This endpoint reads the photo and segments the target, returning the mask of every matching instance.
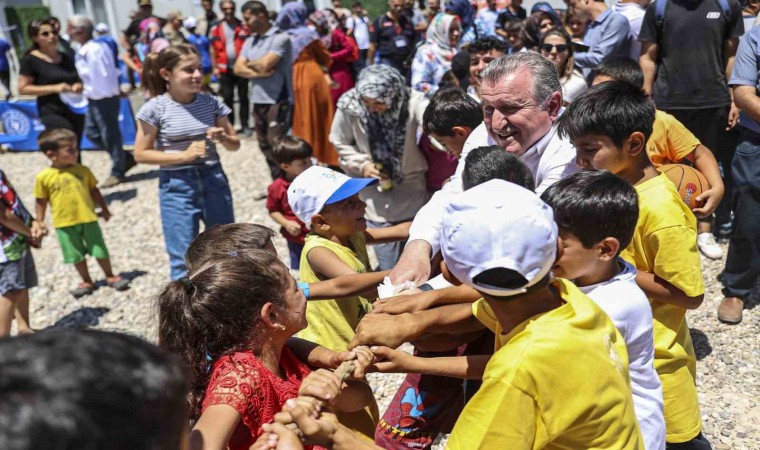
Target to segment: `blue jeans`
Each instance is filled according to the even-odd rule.
[[[200,220],[207,228],[214,225],[234,223],[233,201],[227,178],[220,164],[177,170],[161,170],[159,174],[159,195],[162,225],[165,243],[170,260],[171,279],[176,280],[186,275],[185,254],[192,240],[198,235]]]
[[[287,245],[289,250],[290,262],[290,268],[294,270],[300,270],[300,261],[301,255],[305,244],[300,244],[288,241],[287,240]]]
[[[748,298],[760,274],[760,134],[744,128],[732,162],[733,193],[732,200],[734,216],[727,257],[722,279],[724,285],[723,294],[728,297]]]
[[[111,176],[121,178],[125,177],[126,166],[134,164],[132,153],[124,151],[122,138],[118,120],[120,113],[120,96],[113,97],[96,100],[89,100],[84,132],[87,137],[96,147],[104,149],[109,152],[112,160]]]

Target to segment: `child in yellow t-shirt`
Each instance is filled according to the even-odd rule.
[[[674,186],[664,174],[659,174],[648,158],[645,150],[647,140],[651,134],[656,110],[652,102],[641,90],[626,82],[612,81],[594,86],[577,98],[559,119],[559,132],[570,139],[576,148],[578,164],[585,170],[607,169],[631,183],[639,195],[639,217],[632,241],[621,255],[637,268],[636,282],[651,301],[654,323],[655,368],[662,383],[667,442],[697,446],[706,441],[701,432],[701,419],[696,387],[696,359],[685,318],[687,309],[697,309],[701,304],[704,294],[700,260],[696,247],[696,219],[679,197]]]
[[[656,110],[652,133],[646,145],[646,150],[653,165],[657,168],[663,165],[678,163],[682,161],[689,161],[708,181],[710,188],[697,197],[697,201],[704,201],[704,205],[691,211],[701,220],[697,223],[698,232],[698,246],[704,255],[712,259],[720,259],[724,252],[716,242],[712,232],[712,216],[724,196],[725,188],[718,163],[710,149],[701,144],[698,138],[677,119],[664,111]],[[628,59],[619,59],[603,63],[595,69],[594,85],[604,82],[614,80],[627,82],[639,88],[643,88],[643,73],[638,63]]]
[[[108,252],[102,234],[94,208],[95,203],[101,208],[104,220],[108,221],[111,216],[106,203],[96,185],[97,181],[91,171],[86,167],[77,163],[77,136],[68,129],[45,130],[39,137],[38,142],[39,147],[52,162],[51,166],[36,175],[33,193],[36,199],[36,222],[43,226],[47,207],[50,203],[52,219],[64,258],[64,263],[73,264],[82,279],[81,283],[69,292],[76,298],[91,294],[96,287],[88,271],[85,254],[95,257],[105,274],[107,285],[117,290],[126,290],[129,286],[129,281],[113,273]]]

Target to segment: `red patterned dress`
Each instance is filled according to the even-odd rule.
[[[275,414],[281,411],[283,405],[289,399],[297,397],[299,388],[303,379],[312,372],[305,364],[298,360],[288,347],[284,347],[281,355],[280,366],[284,379],[273,373],[250,352],[238,352],[215,361],[212,367],[212,373],[203,402],[202,411],[211,405],[223,404],[232,406],[243,418],[234,431],[228,445],[229,450],[247,450],[263,432],[261,425],[273,422]],[[322,447],[307,447],[318,450]]]

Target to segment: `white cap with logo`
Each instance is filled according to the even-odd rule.
[[[555,261],[558,233],[552,209],[533,192],[517,185],[503,180],[491,180],[459,194],[453,199],[444,212],[441,231],[442,253],[449,271],[461,281],[479,291],[498,297],[503,297],[523,294],[546,277]],[[498,286],[475,280],[478,276],[491,269],[508,269],[520,275],[520,285]]]
[[[309,225],[313,216],[321,211],[324,206],[344,200],[353,196],[366,187],[379,181],[374,178],[352,178],[328,168],[313,165],[295,178],[288,189],[288,201],[294,213],[304,224]]]

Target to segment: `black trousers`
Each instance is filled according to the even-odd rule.
[[[746,299],[749,295],[760,275],[760,134],[744,128],[733,159],[732,170],[734,186],[732,200],[734,216],[727,257],[722,279],[724,285],[723,292],[725,296]]]
[[[235,119],[234,106],[235,90],[236,88],[239,101],[239,123],[242,128],[249,128],[250,112],[249,105],[250,103],[248,95],[249,87],[249,80],[235,75],[230,72],[220,74],[220,93],[225,103],[232,111],[228,117],[232,125],[236,123]]]
[[[275,140],[283,135],[287,134],[292,125],[292,114],[293,106],[287,102],[271,104],[254,104],[253,117],[254,115],[255,130],[259,146],[267,161],[270,171],[271,176],[273,180],[282,174],[282,170],[273,156],[272,150],[272,146]]]

